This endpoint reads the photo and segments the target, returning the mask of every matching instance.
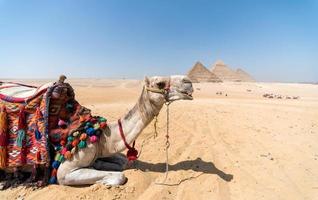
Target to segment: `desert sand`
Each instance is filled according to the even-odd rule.
[[[137,147],[139,151],[143,143],[142,153],[135,165],[135,169],[126,169],[125,174],[128,178],[128,182],[124,186],[112,187],[101,185],[95,185],[83,187],[75,187],[51,185],[41,189],[21,187],[0,191],[0,199],[135,199],[186,199],[190,200],[197,199],[240,200],[247,199],[253,200],[258,199],[274,200],[279,199],[289,200],[318,199],[318,85],[304,84],[270,83],[228,83],[195,83],[194,101],[180,101],[171,104],[170,109],[170,141],[169,158],[170,170],[166,183],[171,186],[164,186],[155,184],[164,180],[165,163],[165,137],[166,113],[164,107],[159,116],[158,128],[159,134],[155,139],[153,123],[148,126],[137,140]],[[142,81],[132,80],[77,79],[69,81],[75,89],[77,100],[92,110],[94,114],[107,117],[109,121],[116,120],[133,106],[142,90]],[[268,99],[261,97],[265,93],[273,93],[282,95],[301,96],[299,100],[289,99]],[[23,81],[39,85],[47,80],[41,80],[35,81],[28,80]],[[222,95],[215,94],[221,91]]]

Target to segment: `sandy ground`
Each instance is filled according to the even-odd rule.
[[[74,187],[54,185],[39,189],[21,187],[0,192],[0,199],[128,199],[190,199],[219,199],[223,200],[264,199],[272,200],[281,199],[291,200],[318,199],[318,85],[302,84],[262,83],[204,83],[195,85],[194,101],[181,101],[173,103],[170,108],[171,114],[170,132],[171,142],[169,153],[170,170],[166,183],[171,186],[164,186],[155,184],[164,180],[165,163],[165,107],[159,115],[159,134],[157,138],[151,137],[154,133],[153,123],[146,128],[137,141],[137,149],[144,143],[141,156],[136,164],[137,169],[131,169],[124,171],[129,180],[125,185],[118,187],[109,187],[102,185],[95,185],[83,187]],[[92,109],[95,114],[105,116],[110,120],[115,120],[129,110],[137,99],[142,87],[142,81],[124,80],[105,80],[99,79],[93,80],[84,79],[70,81],[74,86],[79,102]],[[284,95],[300,96],[300,100],[272,99],[266,99],[261,96],[265,93],[272,93]],[[217,91],[222,91],[224,95],[216,95]],[[45,81],[36,81],[37,85]]]

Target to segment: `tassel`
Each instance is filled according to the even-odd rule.
[[[126,155],[128,159],[129,163],[131,161],[133,161],[137,160],[138,156],[138,152],[135,148],[135,140],[133,143],[133,146],[129,148],[129,149]]]
[[[39,106],[36,111],[36,116],[37,120],[41,120],[39,119],[43,118],[42,112],[41,111]]]
[[[35,137],[38,142],[42,137],[42,135],[38,128],[38,123],[41,118],[42,118],[42,114],[39,107],[38,107],[36,111],[36,120],[37,118],[36,124]]]
[[[26,164],[27,159],[26,154],[26,150],[23,146],[21,149],[20,158],[22,166],[24,164]]]
[[[35,131],[35,136],[37,141],[38,141],[42,138],[42,134],[41,133],[38,129],[38,127]]]
[[[24,123],[26,123],[26,119],[25,110],[24,110],[25,108],[22,104],[20,107],[19,118],[18,127],[19,131],[21,129],[25,129],[26,124]]]
[[[26,118],[24,110],[24,106],[20,106],[19,118],[18,125],[18,130],[17,135],[18,133],[17,140],[17,145],[18,147],[22,147],[23,146],[23,142],[25,138],[26,134],[25,132],[25,128]]]
[[[51,173],[51,177],[56,177],[57,175],[57,169],[54,168]]]
[[[49,180],[49,184],[57,184],[57,178],[55,177],[51,177]]]
[[[17,142],[17,146],[20,147],[24,146],[23,145],[23,142],[26,136],[25,131],[26,130],[21,129],[19,130],[18,131]]]
[[[41,154],[39,150],[36,155],[37,157],[37,163],[40,163],[41,161]]]
[[[7,144],[7,132],[8,126],[7,119],[7,115],[5,106],[3,106],[0,112],[0,146],[6,146]]]
[[[138,151],[134,148],[130,148],[132,149],[129,149],[126,155],[128,159],[128,161],[133,161],[137,160],[138,156],[137,158],[138,154]]]
[[[0,169],[4,169],[6,167],[6,163],[7,157],[6,147],[0,146]]]
[[[5,106],[3,104],[3,106],[0,112],[0,169],[2,169],[6,167],[7,153],[6,149],[7,143],[7,132],[8,126],[7,119],[7,115]]]

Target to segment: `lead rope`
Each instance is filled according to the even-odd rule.
[[[167,102],[165,103],[166,107],[166,115],[167,119],[166,126],[166,137],[165,135],[166,139],[165,149],[166,155],[166,167],[165,176],[164,180],[160,183],[155,182],[155,184],[160,185],[166,185],[166,183],[165,183],[167,179],[169,170],[169,165],[168,160],[169,162],[168,151],[170,146],[169,137],[169,108],[170,102]]]
[[[155,116],[154,129],[154,137],[153,135],[154,139],[158,136],[157,126],[158,120],[158,115]]]

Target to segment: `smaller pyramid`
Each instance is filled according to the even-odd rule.
[[[255,79],[253,77],[243,70],[239,68],[236,70],[236,73],[239,79],[243,82],[255,82]]]
[[[217,76],[223,81],[240,81],[239,77],[237,76],[236,72],[229,68],[222,60],[218,60],[211,68],[211,72],[215,74]]]
[[[210,71],[200,62],[196,62],[195,64],[188,73],[187,75],[190,79],[191,81],[195,83],[202,82],[222,82],[222,80],[215,75],[215,74]]]

